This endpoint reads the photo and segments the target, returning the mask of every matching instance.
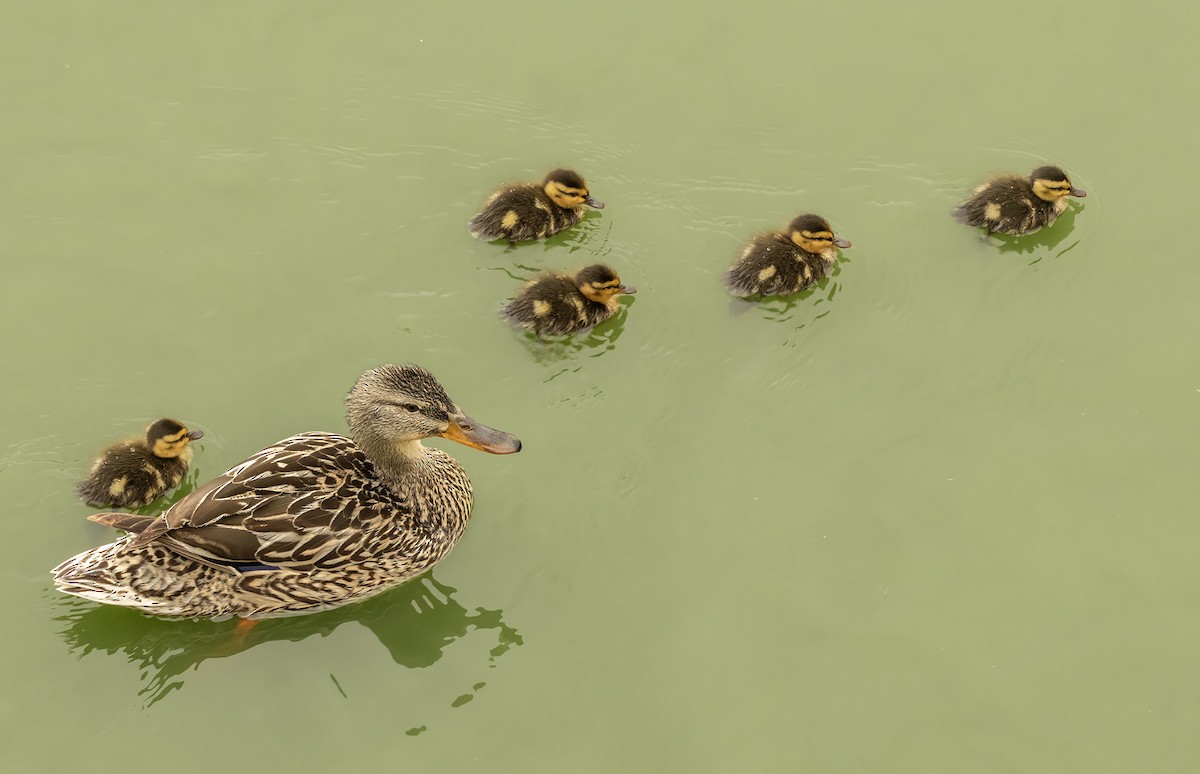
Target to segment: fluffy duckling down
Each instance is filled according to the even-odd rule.
[[[636,288],[623,284],[614,269],[602,264],[595,264],[584,268],[573,276],[561,273],[547,273],[539,275],[525,285],[522,291],[501,310],[501,316],[508,322],[525,328],[540,337],[566,335],[589,329],[613,316],[620,309],[619,295],[636,293]]]
[[[511,243],[520,241],[541,239],[573,227],[583,219],[586,205],[600,210],[606,205],[590,195],[586,182],[578,173],[567,169],[557,169],[550,172],[541,183],[522,183],[503,186],[491,195],[481,210],[468,222],[471,236],[486,240],[506,239]]]
[[[794,218],[785,230],[756,236],[743,250],[723,276],[725,286],[730,294],[739,297],[790,295],[803,290],[827,275],[832,270],[837,258],[837,248],[850,248],[851,242],[837,236],[824,218],[813,214],[805,214]]]
[[[189,467],[193,453],[189,443],[203,437],[203,431],[191,431],[175,419],[161,418],[147,428],[145,438],[130,439],[113,445],[103,451],[93,464],[87,478],[76,486],[77,494],[90,505],[101,507],[139,507],[148,504],[179,484]]]
[[[1029,234],[1053,223],[1067,207],[1067,196],[1084,197],[1086,192],[1073,186],[1065,172],[1056,166],[1043,166],[1036,169],[1026,178],[1010,174],[995,177],[975,189],[970,198],[954,209],[953,216],[962,224],[985,228],[989,232],[1017,236]]]

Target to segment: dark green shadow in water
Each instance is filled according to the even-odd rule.
[[[1073,201],[1063,213],[1049,226],[1027,236],[1017,237],[993,234],[988,239],[999,243],[1000,253],[1038,254],[1029,264],[1037,264],[1046,257],[1060,258],[1079,244],[1077,239],[1059,250],[1059,247],[1073,231],[1075,218],[1085,207],[1083,203]]]
[[[66,612],[55,619],[67,625],[60,633],[71,652],[81,658],[97,651],[124,656],[139,667],[143,683],[138,691],[146,709],[184,686],[183,674],[209,659],[230,657],[267,642],[286,640],[297,642],[313,635],[327,636],[344,623],[355,622],[372,631],[397,665],[409,668],[425,668],[438,661],[448,645],[475,632],[492,631],[496,642],[489,652],[489,667],[510,648],[524,644],[518,631],[504,622],[502,611],[477,608],[470,612],[453,597],[458,590],[437,581],[428,573],[366,602],[311,615],[262,621],[242,638],[235,636],[233,622],[173,621],[145,617],[129,609],[96,604],[66,596],[58,603]],[[484,685],[476,682],[470,695]],[[465,703],[460,695],[453,706]]]
[[[589,241],[595,240],[601,232],[604,221],[602,213],[588,209],[580,222],[573,227],[540,240],[536,239],[512,243],[502,238],[490,241],[490,243],[504,248],[503,253],[508,255],[520,250],[540,246],[543,253],[553,250],[566,249],[569,254],[586,248],[592,253],[602,253],[607,242],[607,234],[611,226],[604,230],[604,236],[600,239],[599,247],[594,246],[587,248]]]
[[[551,364],[575,360],[581,357],[599,357],[615,349],[617,340],[622,336],[628,310],[637,300],[635,296],[621,296],[621,309],[609,319],[590,329],[566,336],[542,339],[533,334],[516,329],[526,347],[535,361],[542,364]]]
[[[729,311],[731,317],[739,317],[755,309],[763,319],[777,323],[796,323],[792,329],[793,335],[828,315],[832,309],[826,305],[832,302],[839,292],[842,285],[836,281],[844,266],[853,261],[842,255],[825,277],[802,291],[788,296],[763,296],[743,298],[730,298]],[[789,339],[787,343],[791,344],[794,339]]]

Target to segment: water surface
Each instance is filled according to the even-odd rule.
[[[1197,757],[1197,525],[1192,513],[1200,368],[1194,357],[1200,272],[1190,234],[1197,95],[1189,5],[1008,5],[743,3],[678,9],[617,0],[593,4],[232,3],[75,6],[17,1],[1,10],[0,252],[3,256],[0,489],[10,525],[4,545],[4,771],[120,772],[153,765],[191,773],[219,767],[574,772],[651,771],[1185,771]],[[523,439],[525,451],[503,459],[452,448],[476,484],[476,515],[461,545],[432,575],[356,608],[261,625],[242,650],[229,644],[229,624],[157,621],[68,599],[50,589],[48,568],[109,538],[71,491],[97,449],[167,414],[204,429],[191,486],[295,431],[343,429],[341,397],[363,369],[405,360],[429,367],[466,411]],[[855,243],[834,275],[806,293],[742,309],[725,298],[718,277],[745,239],[811,209]],[[543,346],[505,329],[494,312],[533,272],[608,261],[640,289],[620,317],[585,337]],[[464,224],[496,183],[539,176],[558,164],[577,167],[608,206],[568,234],[515,249],[472,241]],[[947,213],[986,174],[1060,163],[1090,195],[1049,230],[1027,240],[986,242]]]

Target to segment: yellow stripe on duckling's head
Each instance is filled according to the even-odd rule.
[[[582,294],[592,301],[599,303],[606,303],[617,294],[632,294],[637,292],[635,287],[623,284],[618,274],[609,266],[602,264],[594,264],[581,269],[575,276],[575,281]]]
[[[1043,166],[1033,170],[1029,178],[1034,194],[1043,200],[1053,202],[1067,196],[1086,197],[1086,192],[1073,186],[1067,174],[1061,168],[1054,166]]]
[[[191,441],[204,437],[202,431],[189,431],[187,427],[172,418],[162,418],[151,424],[146,430],[146,441],[151,451],[155,456],[163,458],[171,458],[180,456]]]
[[[820,216],[813,214],[805,214],[794,218],[788,227],[788,234],[791,241],[805,251],[812,253],[819,253],[835,246],[842,248],[847,248],[851,246],[850,242],[835,235],[832,229],[826,220]]]
[[[547,174],[543,182],[543,190],[558,206],[567,209],[573,209],[586,205],[599,209],[604,208],[604,203],[591,197],[586,182],[578,173],[568,169],[556,169]]]

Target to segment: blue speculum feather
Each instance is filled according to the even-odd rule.
[[[279,569],[278,567],[261,563],[245,562],[223,561],[219,563],[232,568],[241,573],[260,571],[274,571]]]

